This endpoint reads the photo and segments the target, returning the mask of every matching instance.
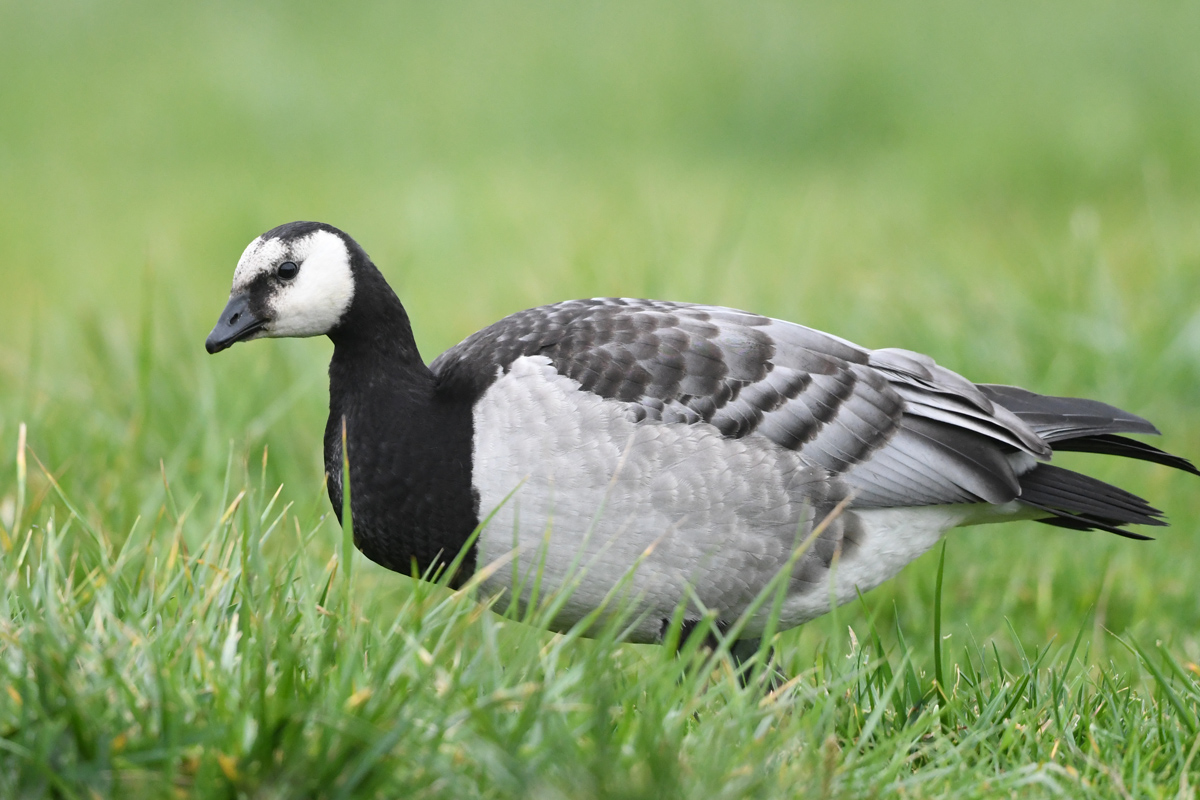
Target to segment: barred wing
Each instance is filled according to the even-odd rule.
[[[635,420],[713,425],[727,437],[762,436],[843,478],[855,492],[855,507],[890,507],[985,501],[1003,504],[1021,493],[1018,469],[1050,456],[1050,446],[1020,419],[968,381],[919,354],[897,349],[869,351],[836,337],[806,327],[727,308],[624,299],[597,299],[568,302],[521,311],[479,332],[437,358],[432,365],[442,390],[477,397],[517,358],[536,354],[548,357],[560,373],[579,381],[580,389],[627,405]]]

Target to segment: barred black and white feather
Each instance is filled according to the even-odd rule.
[[[479,394],[518,357],[540,355],[549,359],[558,373],[577,381],[580,389],[627,405],[634,421],[713,425],[726,437],[761,436],[846,479],[855,490],[854,507],[870,508],[981,502],[1000,504],[1022,497],[1021,477],[1058,450],[1081,450],[1131,456],[1194,471],[1189,462],[1115,433],[1159,433],[1142,418],[1095,401],[1043,396],[1013,387],[974,384],[924,355],[900,349],[866,350],[836,337],[802,326],[726,308],[626,299],[598,299],[564,303],[522,311],[473,335],[435,360],[431,367],[445,387],[467,387]],[[1156,524],[1150,512],[1125,524]]]

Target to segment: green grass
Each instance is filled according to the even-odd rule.
[[[509,311],[559,299],[612,294],[724,303],[810,324],[870,346],[912,347],[975,379],[1103,399],[1154,419],[1169,450],[1200,457],[1200,107],[1196,9],[1172,3],[883,4],[553,3],[183,5],[49,2],[0,4],[0,748],[0,797],[323,796],[565,797],[922,796],[1191,796],[1200,780],[1199,484],[1166,468],[1079,456],[1071,462],[1148,497],[1173,519],[1151,544],[1026,524],[966,529],[917,563],[883,588],[773,642],[782,668],[797,681],[776,695],[741,687],[722,659],[619,643],[614,630],[588,641],[482,611],[478,598],[386,573],[355,554],[350,585],[321,481],[327,341],[253,342],[210,359],[202,350],[241,248],[257,233],[291,218],[327,219],[357,236],[402,295],[427,358]]]

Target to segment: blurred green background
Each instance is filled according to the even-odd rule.
[[[199,516],[217,504],[231,453],[236,473],[270,446],[268,476],[304,514],[324,513],[319,440],[326,409],[327,340],[251,343],[211,359],[202,351],[241,249],[259,232],[290,219],[324,219],[361,241],[406,302],[426,359],[507,312],[572,296],[623,295],[725,304],[805,323],[870,346],[918,349],[974,379],[1104,399],[1157,421],[1171,450],[1200,458],[1200,6],[1181,3],[568,3],[288,3],[4,2],[0,15],[0,446],[12,454],[19,421],[28,422],[32,450],[92,520],[118,537],[133,524],[160,525],[164,475]],[[1150,544],[1029,524],[971,529],[953,536],[947,556],[948,629],[986,639],[1011,622],[1033,645],[1090,626],[1094,655],[1112,645],[1101,628],[1159,637],[1199,661],[1200,483],[1161,467],[1075,458],[1162,506],[1175,523]],[[927,628],[935,563],[928,557],[866,600],[875,613],[919,634]],[[794,634],[798,650],[863,613],[855,608]],[[15,465],[7,455],[0,466],[0,501],[11,497]],[[52,503],[48,482],[34,470],[38,503]],[[399,582],[372,572],[380,587]]]

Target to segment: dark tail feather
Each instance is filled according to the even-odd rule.
[[[1069,515],[1043,518],[1034,521],[1043,524],[1080,531],[1103,530],[1130,539],[1140,541],[1153,541],[1154,537],[1148,536],[1115,526],[1110,526],[1097,521]]]
[[[979,388],[989,400],[1002,406],[1012,412],[1045,440],[1053,444],[1062,440],[1106,434],[1123,433],[1160,434],[1159,430],[1149,421],[1110,405],[1092,400],[1041,395],[1016,387],[1000,385],[980,384]]]
[[[1174,455],[1142,442],[1125,437],[1109,434],[1099,434],[1065,440],[1054,444],[1055,451],[1069,451],[1095,453],[1119,456],[1161,464],[1200,476],[1200,472],[1188,459]]]
[[[989,400],[1008,409],[1057,451],[1076,451],[1119,456],[1158,463],[1200,476],[1200,472],[1190,461],[1136,440],[1117,435],[1121,433],[1159,434],[1158,429],[1145,419],[1107,404],[1091,400],[1040,395],[1020,388],[1000,385],[978,385]],[[1039,464],[1019,477],[1021,489],[1020,502],[1050,515],[1038,521],[1046,524],[1080,530],[1103,530],[1129,538],[1143,540],[1151,538],[1125,529],[1127,525],[1166,525],[1162,512],[1148,504],[1144,499],[1117,487],[1075,472],[1046,464]]]
[[[1189,461],[1139,441],[1114,434],[1125,433],[1159,434],[1157,428],[1145,419],[1099,401],[1039,395],[1017,387],[983,384],[978,387],[992,401],[1011,411],[1057,451],[1086,452],[1120,456],[1158,463],[1200,476],[1200,471]]]
[[[1146,540],[1152,538],[1123,529],[1125,525],[1141,525],[1164,526],[1163,514],[1140,497],[1110,484],[1073,471],[1046,464],[1040,464],[1020,477],[1022,493],[1018,499],[1023,504],[1046,512],[1052,516],[1037,521],[1047,524],[1081,530],[1099,529],[1133,539]]]

